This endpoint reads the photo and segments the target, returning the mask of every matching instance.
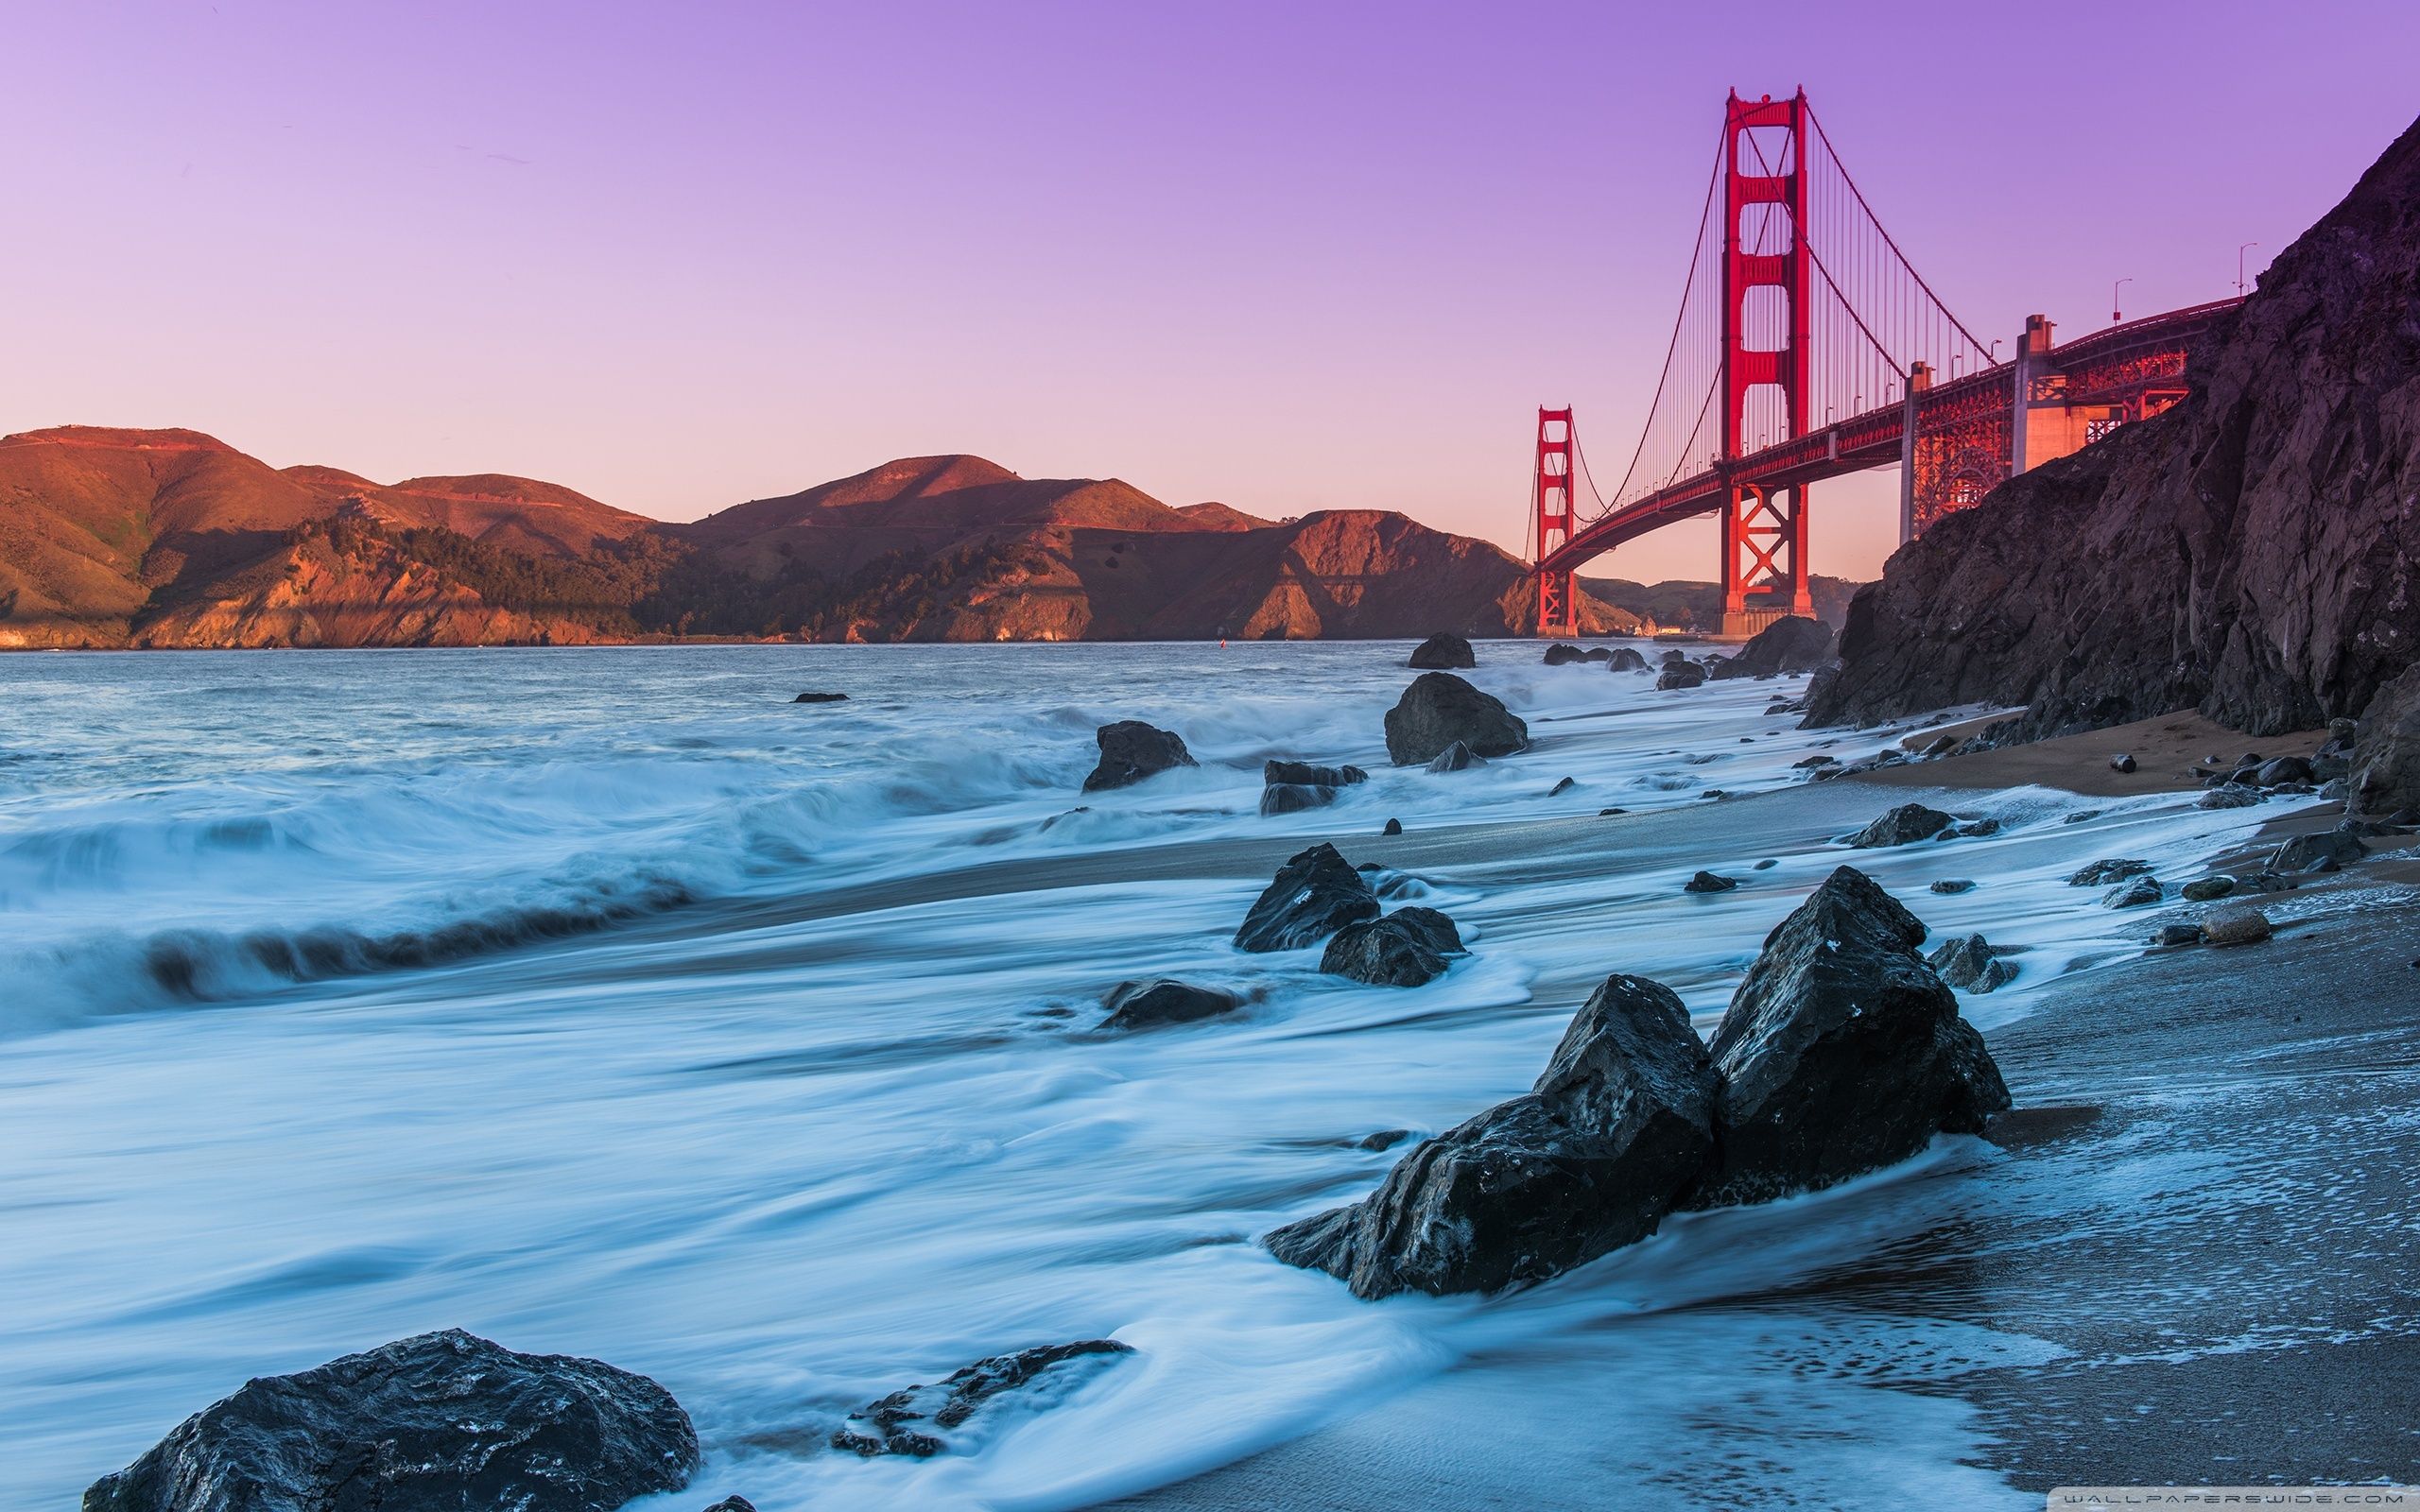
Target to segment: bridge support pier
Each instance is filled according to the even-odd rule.
[[[1572,491],[1575,439],[1571,408],[1552,409],[1539,408],[1533,490],[1533,531],[1539,560],[1568,541],[1574,526]],[[1537,594],[1536,634],[1542,638],[1577,638],[1579,627],[1575,576],[1571,571],[1540,570],[1535,573]]]
[[[1785,615],[1813,616],[1806,569],[1807,490],[1805,485],[1773,489],[1747,483],[1732,483],[1720,516],[1721,541],[1720,578],[1725,593],[1720,639],[1747,639]]]

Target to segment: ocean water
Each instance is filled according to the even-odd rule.
[[[1515,1297],[1363,1302],[1253,1245],[1270,1227],[1367,1191],[1399,1154],[1358,1146],[1374,1130],[1438,1131],[1530,1083],[1588,986],[1615,969],[1668,979],[1709,1027],[1764,933],[1834,865],[1855,858],[1936,927],[2027,947],[2016,986],[1968,1005],[1987,1032],[2065,968],[2138,950],[2141,928],[2060,879],[2093,855],[2157,854],[2166,872],[2223,850],[2276,810],[2204,813],[2172,797],[2092,805],[2041,789],[1966,796],[1958,810],[2003,819],[1996,840],[1851,855],[1815,809],[1766,833],[1736,795],[1795,787],[1810,750],[1854,758],[1905,732],[1808,732],[1762,712],[1791,679],[1656,693],[1649,677],[1538,664],[1531,644],[1483,644],[1476,679],[1531,722],[1531,752],[1448,777],[1386,765],[1380,718],[1407,679],[1404,644],[665,648],[17,656],[0,662],[0,1506],[57,1507],[239,1383],[427,1329],[459,1325],[523,1350],[592,1354],[664,1381],[697,1418],[707,1467],[666,1509],[742,1492],[766,1512],[816,1507],[1072,1507],[1151,1489],[1318,1431],[1346,1432],[1424,1381],[1497,1420],[1459,1460],[1584,1458],[1584,1505],[1725,1504],[1669,1480],[1670,1456],[1781,1480],[1770,1505],[2027,1504],[1971,1465],[1965,1409],[1926,1383],[2048,1348],[2022,1336],[1910,1318],[1887,1329],[1806,1301],[1743,1310],[1713,1302],[1782,1295],[1934,1220],[2002,1157],[1969,1140],[1818,1197],[1678,1221],[1650,1243]],[[1246,957],[1226,940],[1294,836],[1371,836],[1401,817],[1402,893],[1453,913],[1474,953],[1439,982],[1407,992],[1320,976],[1314,952]],[[959,1452],[930,1461],[861,1461],[821,1446],[853,1407],[994,1352],[1100,1335],[1136,1350],[1045,1402],[979,1415]],[[1253,1002],[1229,1021],[1115,1040],[1089,1032],[1112,983],[1157,973],[1236,986]],[[1098,724],[1127,716],[1177,729],[1202,765],[1117,793],[1080,795]],[[1259,817],[1259,761],[1272,755],[1363,765],[1374,776],[1323,811]],[[1571,1381],[1656,1379],[1566,1434]],[[1751,879],[1737,894],[1683,899],[1676,887],[1699,865]],[[1496,821],[1530,827],[1495,843],[1421,845]],[[1627,849],[1604,806],[1651,815]],[[1960,898],[1922,891],[1945,873],[1986,879]],[[852,701],[798,707],[792,694],[823,687]]]

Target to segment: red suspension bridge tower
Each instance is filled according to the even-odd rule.
[[[1728,99],[1722,135],[1721,403],[1719,470],[1723,473],[1724,500],[1720,514],[1724,634],[1746,635],[1786,613],[1812,614],[1806,564],[1807,485],[1774,487],[1738,475],[1731,467],[1748,448],[1751,397],[1759,389],[1778,389],[1758,410],[1775,433],[1754,437],[1756,447],[1804,434],[1809,392],[1810,314],[1806,101],[1803,89],[1787,101]]]
[[[1539,408],[1532,500],[1534,541],[1540,560],[1568,541],[1574,528],[1573,472],[1575,440],[1572,430],[1572,409]],[[1579,632],[1576,587],[1572,570],[1538,572],[1538,633],[1543,636],[1575,637]]]

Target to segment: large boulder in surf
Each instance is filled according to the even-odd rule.
[[[1241,950],[1262,953],[1302,948],[1318,943],[1348,925],[1379,916],[1380,902],[1365,875],[1353,868],[1332,845],[1322,842],[1292,856],[1251,907],[1233,942]]]
[[[1736,655],[1712,666],[1710,675],[1718,680],[1746,677],[1759,677],[1811,672],[1828,661],[1837,638],[1831,628],[1817,621],[1800,616],[1784,616],[1747,642]]]
[[[2356,813],[2386,816],[2406,810],[2420,811],[2420,664],[2415,664],[2377,691],[2366,707],[2351,749],[2350,807]]]
[[[1347,925],[1329,940],[1320,964],[1322,972],[1343,975],[1372,985],[1416,988],[1447,971],[1449,955],[1464,954],[1459,932],[1449,916],[1434,909],[1413,905],[1375,919]]]
[[[1658,676],[1656,686],[1659,691],[1669,691],[1692,689],[1702,685],[1708,679],[1704,666],[1684,659],[1667,663]]]
[[[102,1478],[84,1493],[83,1512],[456,1512],[470,1508],[513,1507],[531,1512],[608,1512],[642,1496],[681,1488],[700,1462],[699,1443],[689,1418],[670,1394],[653,1381],[589,1359],[520,1354],[456,1329],[406,1338],[294,1374],[253,1379],[231,1396],[189,1418],[125,1469]]]
[[[1613,647],[1607,661],[1608,670],[1616,672],[1644,672],[1651,669],[1645,656],[1635,648],[1629,646]]]
[[[1413,1290],[1438,1294],[1493,1291],[1553,1276],[1651,1234],[1697,1184],[1716,1157],[1713,1078],[1706,1052],[1676,994],[1646,978],[1616,974],[1600,986],[1575,1018],[1534,1089],[1413,1148],[1368,1199],[1282,1227],[1264,1241],[1279,1260],[1336,1275],[1365,1299]]]
[[[1167,769],[1198,765],[1178,735],[1141,721],[1124,720],[1102,726],[1096,731],[1100,761],[1081,785],[1086,792],[1123,787]]]
[[[1458,741],[1481,757],[1500,757],[1525,749],[1530,742],[1525,723],[1509,712],[1501,701],[1446,672],[1429,672],[1413,680],[1384,719],[1385,736],[1391,760],[1397,765],[1426,764]]]
[[[1588,660],[1587,653],[1578,646],[1563,643],[1557,643],[1549,645],[1543,654],[1543,665],[1557,666],[1582,662]]]
[[[1258,813],[1263,816],[1272,816],[1326,806],[1335,800],[1337,790],[1334,786],[1281,783],[1264,787],[1258,805]]]
[[[1408,665],[1415,669],[1464,669],[1476,667],[1475,656],[1470,643],[1464,637],[1447,632],[1439,632],[1428,637],[1410,655]]]
[[[900,1455],[921,1458],[944,1452],[953,1446],[937,1432],[960,1429],[994,1399],[1045,1383],[1054,1391],[1074,1385],[1073,1376],[1097,1371],[1133,1352],[1132,1347],[1105,1338],[1038,1347],[983,1360],[955,1371],[937,1383],[912,1385],[890,1394],[854,1414],[829,1439],[833,1448],[865,1456]]]
[[[2009,1093],[1979,1033],[1960,1016],[1956,996],[1916,952],[1927,934],[1922,922],[1864,874],[1842,866],[1770,934],[1711,1040],[1710,1048],[1721,1083],[1722,1168],[1701,1200],[1706,1205],[1754,1202],[1824,1186],[1909,1158],[1940,1132],[1979,1132],[1990,1116],[2010,1107]]]

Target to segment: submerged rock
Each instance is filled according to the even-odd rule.
[[[1201,1021],[1234,1011],[1243,1001],[1240,996],[1222,990],[1200,987],[1168,977],[1121,982],[1103,998],[1102,1005],[1109,1014],[1100,1026],[1103,1030],[1122,1032]]]
[[[889,1454],[926,1457],[948,1451],[950,1443],[925,1428],[947,1430],[962,1427],[979,1407],[1003,1394],[1044,1382],[1056,1388],[1070,1385],[1069,1369],[1082,1363],[1099,1366],[1134,1350],[1114,1340],[1097,1339],[1030,1349],[984,1360],[957,1370],[938,1383],[914,1385],[890,1394],[850,1417],[849,1423],[832,1435],[831,1447],[869,1457]]]
[[[1427,763],[1457,742],[1482,757],[1505,756],[1525,749],[1530,743],[1526,725],[1497,699],[1460,679],[1443,672],[1429,672],[1413,680],[1385,717],[1385,733],[1390,758],[1397,766]]]
[[[1381,904],[1367,880],[1329,844],[1322,843],[1300,852],[1288,860],[1252,906],[1233,941],[1240,950],[1268,953],[1314,945],[1349,924],[1378,917]]]
[[[1957,824],[1953,816],[1919,803],[1910,802],[1897,806],[1876,818],[1847,842],[1853,848],[1865,849],[1899,846],[1930,839]]]
[[[699,1445],[689,1418],[670,1394],[653,1381],[590,1359],[519,1354],[457,1329],[409,1337],[291,1375],[258,1378],[185,1421],[130,1466],[95,1483],[83,1496],[84,1512],[455,1512],[467,1508],[513,1507],[531,1512],[607,1512],[641,1496],[681,1488],[699,1463]]]
[[[1100,754],[1098,764],[1081,785],[1086,792],[1122,787],[1173,767],[1197,765],[1178,735],[1140,721],[1125,720],[1099,727],[1096,733]]]
[[[2002,825],[1996,818],[1985,817],[1961,823],[1956,828],[1956,834],[1964,837],[1988,837],[1998,833]]]
[[[2163,885],[2151,875],[2136,875],[2107,893],[2101,901],[2103,906],[2114,908],[2128,908],[2145,906],[2161,902],[2166,894]]]
[[[1719,893],[1736,889],[1740,884],[1736,880],[1701,869],[1684,886],[1683,891],[1690,893]]]
[[[1416,987],[1434,979],[1448,970],[1448,955],[1464,954],[1459,932],[1450,918],[1438,910],[1412,905],[1375,919],[1347,925],[1328,941],[1319,970],[1377,986]]]
[[[1929,883],[1929,890],[1934,893],[1947,895],[1962,894],[1973,889],[1977,885],[1972,879],[1940,879]]]
[[[2007,1090],[1979,1033],[1959,1015],[1956,996],[1916,953],[1927,934],[1919,920],[1864,874],[1842,866],[1772,933],[1713,1036],[1710,1049],[1722,1083],[1718,1107],[1722,1133],[1722,1169],[1703,1198],[1704,1204],[1751,1202],[1827,1185],[1912,1156],[1940,1132],[1979,1133],[1990,1115],[2011,1107]]]
[[[1365,1299],[1413,1289],[1435,1294],[1492,1291],[1553,1276],[1651,1233],[1695,1185],[1714,1157],[1711,1073],[1706,1053],[1676,994],[1648,979],[1616,974],[1600,986],[1574,1020],[1533,1090],[1418,1145],[1394,1166],[1379,1190],[1366,1200],[1280,1228],[1265,1240],[1279,1260],[1336,1275]]]
[[[1363,769],[1349,765],[1330,766],[1270,758],[1264,763],[1264,782],[1268,785],[1296,785],[1336,787],[1357,784],[1367,781],[1368,773]]]
[[[819,704],[848,701],[849,696],[846,693],[834,692],[811,691],[801,693],[794,697],[793,702],[799,704]]]
[[[1416,669],[1466,669],[1476,667],[1475,656],[1470,642],[1462,636],[1447,632],[1439,632],[1428,637],[1410,655],[1407,665]]]

